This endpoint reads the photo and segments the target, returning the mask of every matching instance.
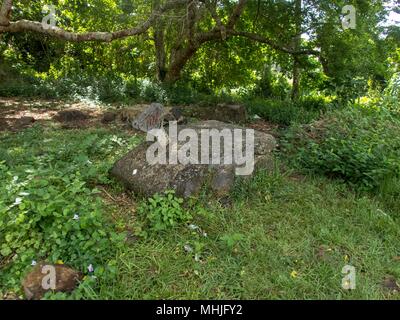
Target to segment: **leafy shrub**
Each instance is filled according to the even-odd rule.
[[[174,191],[168,191],[161,195],[157,194],[150,198],[139,207],[138,210],[139,214],[143,216],[150,229],[150,230],[158,232],[175,226],[180,223],[183,223],[188,221],[192,218],[189,212],[182,207],[183,199],[176,197]]]
[[[398,117],[400,114],[400,107],[399,103],[400,95],[400,72],[395,74],[394,74],[387,87],[384,91],[381,101],[381,105],[385,108],[389,110]]]
[[[135,79],[131,77],[126,78],[117,74],[100,75],[73,73],[67,75],[51,74],[43,78],[30,75],[20,75],[12,79],[9,71],[6,76],[7,79],[1,83],[0,90],[0,95],[5,97],[14,96],[31,97],[54,98],[64,98],[84,101],[86,100],[90,101],[110,103],[115,102],[131,102],[132,100],[139,103],[156,102],[175,105],[184,104],[182,105],[199,103],[200,101],[212,104],[216,104],[222,102],[232,101],[232,97],[227,94],[215,94],[208,92],[200,92],[186,83],[182,81],[172,85],[163,84],[146,79]]]
[[[266,98],[277,97],[280,99],[284,99],[290,96],[291,87],[289,83],[285,77],[278,72],[273,72],[270,66],[267,66],[261,73],[260,80],[256,81],[255,86],[251,95],[258,97]]]
[[[393,75],[389,83],[387,88],[385,90],[385,94],[389,96],[394,97],[400,98],[400,72],[398,72]]]
[[[251,114],[257,114],[258,116],[274,123],[285,125],[289,125],[293,123],[308,123],[313,120],[318,118],[321,114],[321,113],[326,111],[328,107],[324,100],[319,98],[304,98],[295,102],[288,100],[264,99],[256,99],[245,102],[248,109]]]
[[[361,109],[357,107],[347,109],[328,113],[324,118],[309,125],[297,126],[293,127],[288,133],[283,144],[286,154],[290,156],[299,167],[308,169],[314,172],[340,178],[363,190],[371,190],[379,186],[385,180],[400,175],[400,141],[398,137],[400,133],[400,121],[384,109]]]
[[[368,86],[367,81],[364,77],[355,77],[349,74],[330,79],[326,81],[325,86],[324,93],[330,95],[335,96],[338,104],[342,105],[348,103],[355,103],[358,98],[366,94]]]

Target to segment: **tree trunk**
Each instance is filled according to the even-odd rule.
[[[166,72],[166,63],[165,40],[165,24],[162,17],[158,17],[160,18],[155,22],[154,29],[154,44],[155,48],[156,68],[156,77],[158,81],[163,82],[165,78]],[[161,5],[160,0],[153,0],[153,6],[155,10],[159,10]]]
[[[154,39],[155,43],[156,63],[156,76],[158,81],[163,82],[164,82],[167,73],[166,62],[165,42],[164,39],[164,30],[162,26],[157,26],[155,32]]]
[[[0,12],[0,26],[7,26],[11,23],[10,22],[12,7],[12,0],[3,0],[2,7],[1,5]]]
[[[299,99],[300,93],[301,64],[300,65],[299,55],[293,53],[293,80],[291,98],[294,101]],[[294,51],[298,51],[301,46],[302,22],[302,0],[295,0],[295,11],[296,35],[294,41]]]
[[[291,98],[293,101],[298,100],[300,93],[300,78],[301,76],[299,59],[298,56],[295,56],[294,58],[293,69],[293,80],[292,89]]]
[[[186,64],[190,59],[197,51],[199,47],[193,45],[188,47],[180,49],[174,52],[171,56],[171,61],[164,79],[165,84],[166,83],[174,83],[180,79],[181,73],[184,68]]]

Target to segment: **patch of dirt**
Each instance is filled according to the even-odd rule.
[[[114,125],[120,126],[124,129],[123,124],[116,121],[102,121],[104,114],[108,112],[103,106],[90,103],[78,102],[67,102],[60,100],[26,99],[24,98],[0,98],[0,131],[18,131],[28,127],[35,123],[42,125],[56,122],[60,124],[62,128],[69,129],[73,129]],[[33,120],[28,121],[28,118],[33,118]]]
[[[318,143],[323,141],[325,138],[327,132],[331,127],[335,126],[335,130],[344,135],[344,136],[347,134],[343,127],[339,124],[337,119],[333,117],[323,117],[323,118],[312,122],[312,123],[304,126],[306,136],[310,139],[311,139]]]
[[[85,128],[89,127],[91,123],[90,120],[93,118],[89,112],[85,110],[85,111],[78,110],[74,109],[71,109],[67,110],[60,111],[52,118],[56,121],[61,123],[63,129],[74,129]]]
[[[318,260],[325,261],[327,260],[332,252],[332,249],[324,245],[320,245],[315,251],[315,254]]]
[[[307,177],[298,173],[292,173],[289,177],[290,180],[297,182],[301,182],[305,181],[306,178]]]
[[[118,227],[118,232],[126,232],[125,242],[131,244],[137,241],[139,239],[135,234],[135,230],[133,230],[132,225],[136,218],[137,203],[134,197],[126,192],[117,193],[106,186],[97,185],[96,187],[100,192],[100,196],[109,207],[108,212],[114,222]]]
[[[0,131],[10,130],[10,127],[8,123],[5,119],[1,119],[0,117]]]
[[[58,112],[53,118],[54,119],[60,122],[66,122],[83,121],[89,119],[91,116],[88,114],[79,110],[70,109],[72,110],[67,110]]]
[[[400,287],[397,282],[395,278],[392,276],[389,276],[385,277],[382,283],[382,288],[392,293],[400,293]]]
[[[280,127],[276,124],[274,124],[264,120],[257,120],[252,122],[247,126],[250,128],[256,130],[273,135],[275,136]]]
[[[105,124],[110,123],[116,120],[117,118],[117,113],[115,112],[107,112],[103,113],[101,121],[104,125]]]
[[[139,113],[146,109],[150,105],[146,104],[139,104],[132,106],[126,107],[116,104],[109,108],[89,102],[74,102],[59,100],[54,100],[35,98],[4,98],[0,97],[0,131],[18,131],[33,125],[33,121],[28,123],[23,120],[29,117],[33,118],[35,123],[46,126],[52,123],[57,123],[64,129],[84,129],[92,127],[99,127],[116,126],[122,130],[132,132],[132,128],[122,118],[120,113],[126,110],[135,110]],[[261,119],[252,122],[247,125],[249,128],[277,136],[279,135],[280,126]],[[175,109],[180,109],[176,107],[165,107],[166,112],[173,113]]]

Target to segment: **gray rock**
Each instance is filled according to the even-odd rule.
[[[254,130],[254,136],[255,140],[254,144],[255,148],[255,156],[267,155],[271,153],[275,149],[276,145],[276,139],[271,135],[260,131]],[[202,121],[189,125],[179,126],[179,130],[187,128],[192,128],[199,132],[202,129],[215,129],[219,130],[228,129],[232,130],[237,129],[246,129],[246,128],[238,125],[227,123],[222,122],[214,120],[210,120],[206,121]]]
[[[146,132],[156,128],[161,128],[163,124],[163,119],[164,109],[163,105],[156,103],[152,103],[149,108],[148,108],[143,112],[140,114],[138,118],[131,122],[133,128],[139,130]]]
[[[36,120],[32,117],[25,116],[27,117],[22,117],[18,119],[17,118],[16,125],[18,127],[25,127],[30,125],[34,123],[35,121]]]
[[[169,122],[176,121],[175,117],[170,113],[166,113],[164,116],[164,120],[166,123],[167,125]]]
[[[101,122],[104,124],[110,123],[115,121],[117,116],[118,115],[114,112],[105,112],[102,117]]]
[[[175,107],[173,108],[172,108],[170,112],[177,121],[179,121],[179,119],[183,116],[181,108]]]
[[[147,141],[131,151],[121,159],[117,161],[111,171],[112,176],[123,183],[127,188],[139,194],[150,196],[156,193],[161,193],[170,189],[175,190],[178,195],[186,198],[198,194],[203,185],[208,185],[216,196],[223,196],[229,193],[233,186],[236,175],[236,169],[244,165],[239,163],[223,164],[226,157],[222,143],[219,156],[222,164],[149,164],[146,158],[146,153],[148,149],[153,143]],[[254,164],[256,169],[262,167],[271,169],[273,163],[272,152],[276,146],[276,141],[274,137],[262,132],[254,131]],[[201,129],[216,129],[220,131],[224,129],[228,129],[232,133],[234,129],[245,129],[238,126],[217,121],[205,121],[194,124],[178,126],[178,133],[185,129],[194,129],[199,137],[199,147],[201,143]],[[211,158],[213,148],[205,149],[205,154]],[[166,158],[170,160],[170,151],[168,146],[165,151]],[[178,149],[180,149],[187,142],[178,142]]]
[[[169,123],[170,122],[175,121],[179,124],[183,124],[187,122],[183,115],[182,110],[181,108],[175,107],[168,112],[164,115],[164,125],[168,125]]]
[[[89,119],[90,117],[89,115],[79,110],[66,110],[64,111],[59,111],[54,117],[54,119],[60,122],[66,122],[83,121]]]
[[[216,168],[216,171],[211,181],[211,188],[215,195],[219,196],[220,197],[225,195],[229,193],[233,186],[235,181],[235,174],[233,166],[221,166],[218,168]]]
[[[246,108],[242,105],[238,105],[220,104],[216,106],[189,106],[182,109],[183,116],[197,118],[203,120],[215,120],[232,123],[245,123],[248,118]]]

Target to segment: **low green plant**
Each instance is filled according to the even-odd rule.
[[[394,74],[387,87],[381,96],[381,105],[385,108],[387,109],[396,116],[398,117],[400,114],[400,110],[398,100],[399,102],[400,94],[400,72]]]
[[[320,117],[329,107],[327,103],[322,99],[310,97],[312,98],[303,98],[297,101],[272,99],[251,99],[244,102],[250,114],[258,116],[270,122],[287,126],[293,123],[308,123]]]
[[[243,234],[237,233],[233,233],[235,234],[226,234],[221,237],[220,236],[220,240],[225,246],[226,244],[227,248],[231,250],[242,241],[245,240],[245,236]]]
[[[109,103],[117,102],[128,103],[146,103],[157,102],[165,104],[178,105],[194,104],[202,101],[214,105],[223,102],[232,101],[232,96],[220,94],[200,92],[182,81],[173,85],[161,84],[146,78],[140,79],[126,79],[122,76],[113,74],[101,75],[86,73],[88,74],[65,75],[58,77],[51,75],[44,78],[37,77],[30,75],[21,76],[15,79],[11,78],[7,75],[8,79],[0,86],[0,95],[4,97],[20,96],[21,97],[38,97],[47,98],[68,99]]]
[[[34,262],[45,261],[52,263],[62,260],[66,264],[86,273],[88,265],[92,264],[96,270],[108,269],[108,262],[114,255],[115,250],[123,243],[124,234],[116,232],[112,222],[104,215],[105,207],[96,185],[112,183],[108,177],[108,171],[116,159],[133,141],[111,134],[105,130],[79,131],[49,130],[36,126],[16,134],[6,134],[0,138],[0,207],[0,282],[4,289],[19,292],[21,279]]]
[[[383,181],[400,176],[400,141],[398,137],[400,133],[400,121],[383,108],[368,109],[355,106],[346,109],[329,113],[323,118],[308,125],[294,126],[287,134],[283,144],[287,156],[300,168],[304,168],[311,171],[333,177],[340,178],[361,190],[375,190]]]
[[[137,212],[143,217],[151,231],[155,231],[156,232],[166,230],[182,223],[188,222],[192,218],[189,212],[182,206],[183,202],[183,199],[176,197],[174,191],[168,191],[163,194],[156,194],[140,205]]]

